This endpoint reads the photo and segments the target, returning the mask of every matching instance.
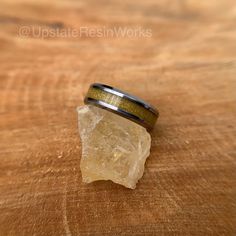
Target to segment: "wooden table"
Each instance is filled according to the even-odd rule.
[[[0,236],[15,235],[45,236],[52,235],[145,235],[236,235],[236,90],[236,0],[183,1],[153,0],[120,1],[110,0],[65,1],[1,0],[0,7],[0,184]],[[151,154],[146,163],[145,173],[134,191],[109,182],[102,181],[87,185],[82,183],[79,165],[81,153],[81,146],[78,134],[76,107],[83,104],[83,98],[90,83],[97,81],[112,85],[141,97],[159,108],[160,118],[152,134],[152,145]],[[115,35],[111,35],[115,30],[120,31]],[[98,36],[98,28],[102,35]]]

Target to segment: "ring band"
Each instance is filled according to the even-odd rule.
[[[152,106],[140,99],[136,97],[124,92],[120,90],[104,84],[94,83],[90,87],[84,100],[84,104],[91,104],[110,111],[128,119],[137,123],[148,129],[152,129],[156,122],[159,115],[158,111]]]

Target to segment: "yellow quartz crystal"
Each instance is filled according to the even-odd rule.
[[[77,108],[78,114],[79,131],[82,143],[82,156],[80,166],[82,174],[83,182],[89,183],[98,180],[110,180],[126,187],[134,189],[138,181],[143,175],[145,162],[150,153],[151,138],[150,135],[145,128],[127,119],[106,110],[90,105],[86,105]]]

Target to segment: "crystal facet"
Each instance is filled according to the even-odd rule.
[[[77,108],[78,113],[79,131],[82,143],[82,156],[80,166],[82,174],[83,182],[89,183],[98,180],[111,180],[116,183],[123,185],[128,188],[134,189],[138,180],[142,177],[144,170],[144,166],[146,159],[150,153],[151,138],[149,133],[141,126],[131,121],[111,112],[90,105]]]

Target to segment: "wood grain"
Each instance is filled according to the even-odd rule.
[[[0,235],[46,235],[218,235],[236,235],[236,180],[235,176],[236,158],[236,4],[234,0],[215,0],[203,1],[191,0],[169,1],[139,0],[133,1],[103,0],[65,1],[1,0],[0,5],[0,183]],[[76,106],[82,105],[83,97],[90,83],[95,81],[109,84],[127,91],[141,97],[159,108],[160,116],[158,123],[152,134],[152,147],[151,154],[146,164],[145,173],[135,190],[129,190],[109,182],[98,182],[88,185],[82,184],[79,164],[81,153],[81,145],[77,130]],[[119,27],[151,29],[152,37],[36,37],[32,32],[33,28],[51,30],[80,29],[80,27],[99,28],[110,28]],[[31,31],[28,36],[21,36],[18,31],[23,27],[30,27]]]

